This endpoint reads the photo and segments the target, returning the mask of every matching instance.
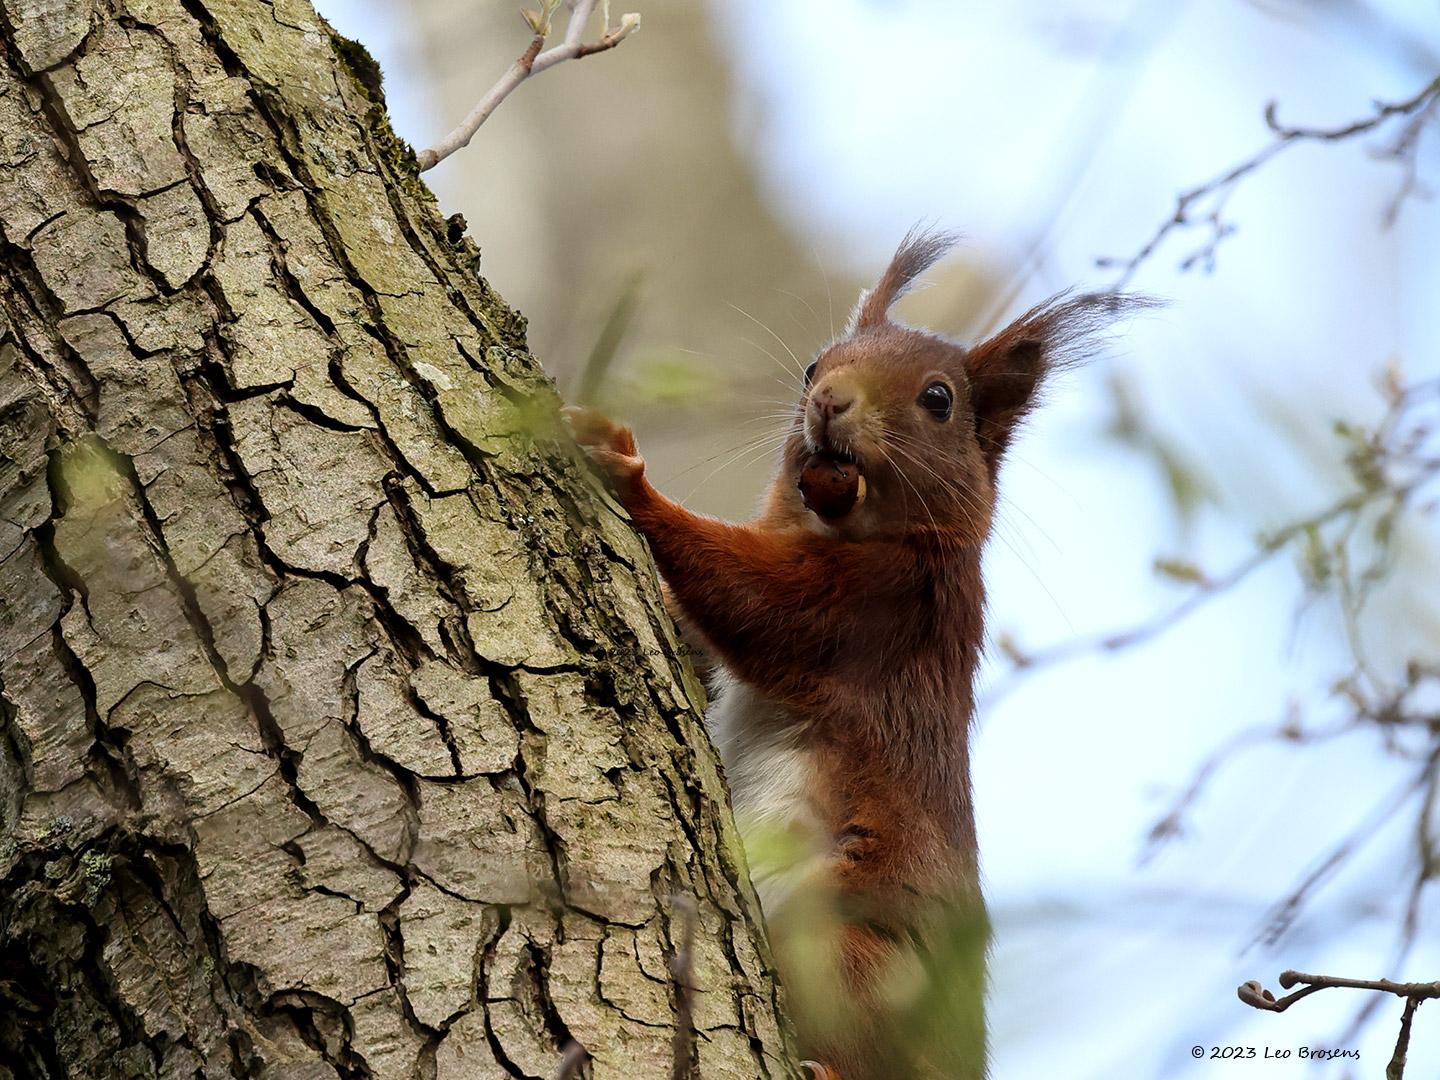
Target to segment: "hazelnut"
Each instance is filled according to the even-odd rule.
[[[837,520],[844,517],[865,497],[865,481],[858,465],[852,461],[821,453],[814,453],[804,462],[799,477],[798,486],[805,506],[824,520]]]

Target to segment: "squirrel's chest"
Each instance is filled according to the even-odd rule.
[[[726,768],[736,820],[745,843],[753,881],[768,917],[773,918],[786,899],[810,877],[820,872],[835,842],[824,822],[817,796],[822,789],[814,753],[807,747],[804,726],[785,709],[719,667],[714,698],[707,714],[708,725]]]

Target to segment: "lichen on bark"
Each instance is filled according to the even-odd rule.
[[[0,13],[0,831],[0,1076],[548,1077],[572,1038],[588,1049],[590,1077],[667,1077],[678,991],[669,969],[680,935],[675,897],[696,897],[694,1076],[794,1076],[769,958],[720,777],[643,545],[594,490],[556,427],[554,392],[524,345],[524,323],[478,276],[475,244],[452,237],[385,116],[374,73],[300,0],[2,0]]]

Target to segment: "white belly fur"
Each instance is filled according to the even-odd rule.
[[[707,722],[726,769],[736,820],[746,847],[752,879],[768,919],[773,919],[802,884],[822,870],[831,846],[811,795],[817,788],[813,757],[803,744],[804,726],[785,709],[717,665]]]

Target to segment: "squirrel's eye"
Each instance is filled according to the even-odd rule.
[[[953,393],[949,386],[942,382],[935,382],[926,387],[917,399],[917,404],[926,410],[938,421],[943,422],[949,419],[953,408]]]
[[[804,375],[804,382],[807,387],[812,383],[817,367],[818,362],[812,361],[805,370]]]

